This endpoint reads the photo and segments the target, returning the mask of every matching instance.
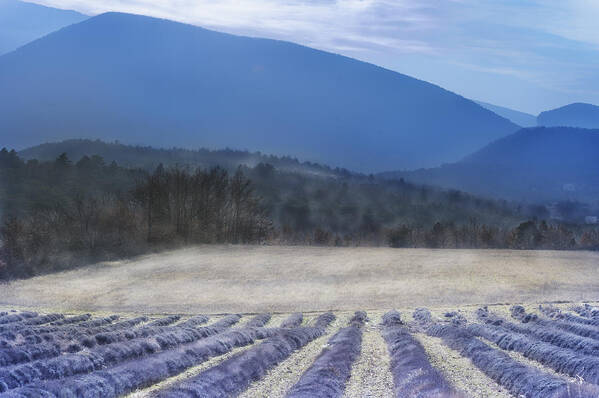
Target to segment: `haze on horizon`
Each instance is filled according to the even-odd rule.
[[[589,0],[542,1],[486,0],[287,0],[165,0],[159,4],[150,0],[34,0],[38,4],[74,10],[91,15],[109,11],[130,12],[180,21],[230,33],[286,40],[364,60],[441,86],[466,97],[535,114],[573,102],[599,103],[599,10],[599,3]]]

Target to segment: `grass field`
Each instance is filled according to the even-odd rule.
[[[457,306],[498,303],[524,303],[597,300],[599,296],[599,253],[579,251],[441,250],[417,249],[249,246],[201,246],[140,257],[132,260],[98,264],[68,272],[43,276],[1,285],[0,305],[67,310],[155,313],[242,313],[341,310],[379,310],[423,306]]]

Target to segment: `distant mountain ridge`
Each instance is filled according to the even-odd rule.
[[[365,172],[402,168],[427,167],[457,160],[496,139],[516,131],[518,126],[469,100],[432,84],[366,63],[286,42],[234,36],[174,22],[136,15],[108,13],[62,29],[0,58],[0,130],[10,132],[5,145],[21,149],[41,142],[77,138],[96,138],[163,147],[206,148],[230,148],[286,155]]]
[[[19,47],[59,29],[72,24],[80,22],[89,17],[74,11],[58,9],[44,6],[37,4],[15,0],[0,0],[0,55],[14,50]]]
[[[416,170],[409,172],[400,172],[380,173],[383,178],[405,178],[407,181],[463,190],[472,193],[491,197],[518,200],[547,202],[557,200],[575,200],[599,204],[599,130],[561,127],[539,127],[524,129],[496,141],[455,163],[447,164],[437,168]]]
[[[480,101],[474,101],[478,104],[485,108],[490,110],[499,115],[511,121],[519,126],[524,127],[533,127],[537,126],[537,117],[531,114],[514,110],[512,109],[495,105]]]
[[[538,125],[550,127],[553,126],[561,126],[576,127],[592,129],[599,129],[599,106],[585,103],[573,103],[559,108],[543,112],[538,117]]]

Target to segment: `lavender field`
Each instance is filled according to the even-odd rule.
[[[455,308],[417,308],[383,311],[281,313],[197,315],[164,314],[160,315],[56,313],[9,309],[0,310],[0,397],[267,397],[556,397],[599,397],[599,306],[595,303],[521,305],[503,305]]]

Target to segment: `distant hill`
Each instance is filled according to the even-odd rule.
[[[0,129],[9,133],[4,145],[20,149],[43,142],[74,138],[96,138],[163,147],[206,148],[230,148],[286,155],[366,172],[403,168],[428,167],[456,160],[496,139],[516,131],[516,125],[469,100],[432,84],[356,60],[286,42],[234,36],[174,22],[136,15],[108,13],[65,28],[0,58]]]
[[[362,234],[375,234],[384,240],[384,228],[408,225],[418,228],[430,228],[437,222],[464,225],[473,220],[498,227],[513,228],[529,216],[528,209],[517,209],[514,204],[484,199],[464,192],[450,191],[397,181],[390,181],[317,164],[303,163],[288,157],[277,157],[229,150],[215,151],[201,150],[161,149],[85,140],[70,140],[65,142],[43,144],[14,154],[0,149],[0,177],[5,176],[1,169],[19,164],[20,170],[14,177],[6,178],[7,184],[0,184],[0,208],[7,214],[19,214],[53,203],[67,203],[72,196],[95,193],[97,189],[108,189],[118,192],[130,192],[139,182],[139,178],[128,178],[117,172],[119,168],[116,164],[134,169],[131,175],[143,175],[143,171],[135,170],[141,167],[151,171],[161,162],[167,170],[172,166],[189,168],[192,173],[195,167],[210,168],[217,166],[227,169],[232,176],[239,165],[251,180],[264,209],[277,227],[290,226],[292,234],[308,234],[317,227],[356,240]],[[58,186],[49,189],[39,182],[48,180],[62,152],[68,156],[60,165],[69,164],[73,172],[81,173],[80,178],[57,178],[52,182]],[[68,193],[61,192],[61,187],[68,188]],[[23,159],[14,162],[13,157]],[[94,183],[92,178],[101,178]],[[38,161],[25,163],[33,159]]]
[[[493,197],[529,201],[578,200],[588,202],[599,203],[599,130],[591,130],[575,128],[550,128],[538,127],[520,130],[516,133],[498,140],[458,162],[440,167],[409,172],[382,173],[385,178],[404,178],[409,181],[459,189],[469,192]]]
[[[542,112],[538,117],[538,126],[560,126],[577,127],[593,129],[599,129],[599,106],[583,103],[573,103],[553,110]]]
[[[261,153],[235,150],[230,149],[216,150],[201,149],[191,150],[176,148],[165,149],[146,146],[133,146],[115,142],[110,143],[98,140],[78,139],[72,139],[59,142],[42,144],[19,151],[19,156],[25,160],[36,159],[40,161],[52,161],[65,152],[69,158],[77,160],[85,156],[90,157],[94,155],[100,156],[108,163],[115,162],[122,166],[136,168],[141,168],[151,171],[160,164],[167,166],[195,167],[210,168],[219,166],[233,172],[238,166],[246,166],[252,168],[261,163],[267,163],[282,171],[291,172],[299,172],[307,174],[316,174],[324,176],[340,176],[358,175],[345,170],[333,169],[325,165],[307,162],[301,162],[294,158],[284,156],[280,157]]]
[[[474,101],[479,105],[511,121],[519,126],[524,127],[533,127],[537,126],[537,117],[533,115],[508,108],[503,107],[491,104],[480,101]]]
[[[52,8],[36,4],[14,0],[0,0],[0,55],[14,50],[19,47],[61,28],[81,21],[89,17],[74,11]]]

